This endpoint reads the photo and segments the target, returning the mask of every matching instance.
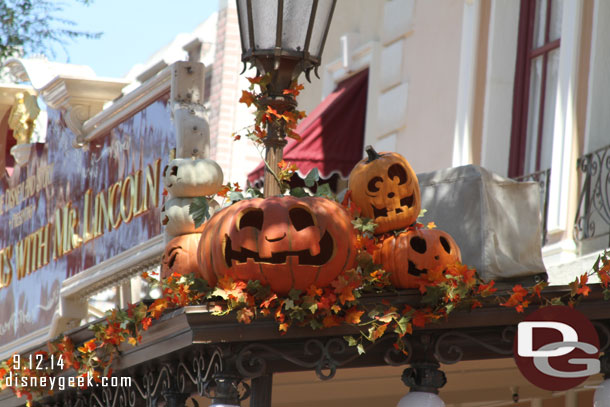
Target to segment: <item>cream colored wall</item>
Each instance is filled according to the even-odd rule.
[[[454,132],[456,125],[458,78],[460,63],[460,47],[464,1],[420,0],[338,0],[325,48],[320,72],[323,79],[309,84],[299,98],[299,108],[310,112],[332,88],[336,82],[365,67],[369,67],[369,95],[367,109],[365,143],[372,144],[380,150],[397,151],[406,156],[418,173],[452,166]],[[342,49],[340,37],[351,32],[349,49],[355,54],[352,60],[347,66],[342,63]]]
[[[458,74],[460,59],[460,43],[464,2],[460,1],[419,0],[415,2],[413,17],[413,30],[406,40],[406,74],[409,86],[405,128],[399,132],[396,143],[397,151],[406,156],[416,172],[425,172],[452,166],[453,143],[457,106]]]

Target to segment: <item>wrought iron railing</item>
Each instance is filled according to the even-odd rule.
[[[527,181],[534,181],[539,183],[540,187],[541,203],[540,207],[542,224],[542,245],[544,246],[547,242],[547,224],[549,200],[549,188],[551,168],[548,169],[525,175],[513,178],[514,180],[522,182]]]
[[[610,145],[604,147],[580,157],[577,162],[579,171],[584,175],[574,226],[574,239],[580,241],[594,238],[606,235],[610,235]]]

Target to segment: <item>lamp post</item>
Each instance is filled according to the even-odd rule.
[[[293,80],[297,79],[301,72],[305,72],[308,80],[312,69],[316,70],[321,61],[321,56],[335,6],[336,0],[237,0],[237,8],[242,48],[242,62],[249,63],[257,69],[260,74],[270,74],[271,78],[265,103],[281,113],[295,108],[297,104],[292,94],[284,95],[283,91],[289,88]],[[283,149],[286,144],[284,128],[272,123],[268,125],[267,135],[263,141],[266,148],[265,160],[264,193],[266,198],[281,193],[280,188],[269,168],[276,171],[283,155]]]

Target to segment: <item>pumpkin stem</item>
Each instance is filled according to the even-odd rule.
[[[367,145],[369,146],[366,146],[365,150],[368,156],[368,158],[367,162],[371,162],[381,157],[381,155],[379,155],[371,145]]]

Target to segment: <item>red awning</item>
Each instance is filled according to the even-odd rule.
[[[298,125],[296,132],[303,138],[300,143],[290,138],[283,155],[285,161],[296,164],[299,168],[299,175],[305,177],[313,168],[317,167],[322,178],[327,178],[338,171],[345,179],[357,162],[362,158],[363,150],[366,106],[368,82],[368,69],[367,69],[339,83],[335,91],[327,97]],[[263,178],[265,164],[261,162],[248,176],[248,181],[252,184]]]

